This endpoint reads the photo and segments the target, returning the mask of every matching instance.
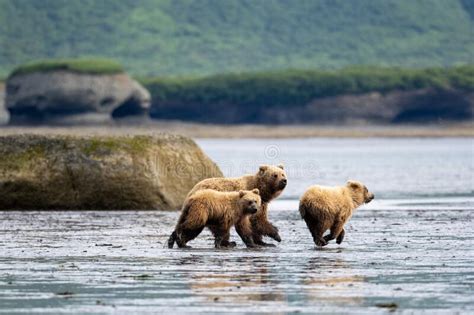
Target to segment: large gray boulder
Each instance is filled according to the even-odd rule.
[[[195,184],[205,178],[222,176],[221,171],[202,151],[191,139],[182,136],[163,134],[154,136],[81,137],[30,135],[12,135],[0,137],[0,210],[29,209],[152,209],[172,210],[180,208],[187,194]]]
[[[144,87],[124,73],[98,74],[81,73],[72,71],[59,69],[50,71],[13,74],[7,81],[6,107],[10,114],[10,124],[23,124],[49,122],[67,123],[82,122],[98,122],[110,120],[110,118],[122,118],[130,116],[142,116],[146,118],[151,101],[150,93]]]

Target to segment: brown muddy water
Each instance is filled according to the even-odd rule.
[[[253,170],[260,163],[286,163],[289,179],[288,187],[279,199],[271,204],[270,218],[280,229],[283,241],[274,248],[246,249],[233,231],[232,238],[238,242],[238,248],[214,250],[210,233],[206,231],[189,244],[194,248],[185,250],[165,248],[166,240],[178,217],[178,212],[131,211],[23,212],[0,212],[0,313],[12,314],[23,313],[114,313],[123,314],[146,313],[335,313],[422,313],[433,314],[474,313],[474,254],[473,139],[369,139],[365,140],[347,139],[268,140],[199,140],[199,144],[219,165],[229,177]],[[376,200],[357,211],[346,227],[346,237],[342,245],[331,244],[322,249],[315,248],[310,235],[297,211],[298,195],[312,183],[338,184],[350,178],[360,179],[376,194]]]

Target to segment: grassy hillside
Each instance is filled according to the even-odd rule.
[[[242,0],[100,0],[67,1],[63,0],[0,0],[0,76],[6,76],[16,65],[38,59],[102,56],[116,59],[135,75],[200,75],[236,71],[255,71],[292,68],[309,68],[332,69],[355,64],[414,67],[457,65],[471,62],[474,54],[474,7],[470,0],[350,0],[268,0],[264,1]]]
[[[313,101],[333,96],[352,95],[352,101],[340,108],[345,111],[338,114],[339,118],[349,117],[353,115],[354,106],[360,106],[361,102],[355,100],[353,96],[371,92],[379,92],[383,95],[402,92],[406,95],[385,103],[381,98],[375,102],[366,98],[362,103],[366,105],[372,103],[377,104],[378,110],[408,112],[401,117],[405,120],[414,119],[429,121],[440,119],[455,119],[462,120],[471,119],[472,93],[474,89],[474,66],[460,66],[451,68],[405,69],[395,68],[363,67],[350,67],[335,71],[307,71],[299,70],[217,75],[202,78],[174,79],[142,79],[141,82],[148,88],[152,95],[152,105],[151,116],[160,119],[176,119],[206,122],[235,123],[275,123],[302,122],[306,119],[311,120],[311,109],[306,106]],[[323,107],[313,120],[319,119],[332,110]],[[372,109],[362,116],[366,118],[379,114]],[[419,94],[411,93],[422,89],[426,92]],[[362,106],[361,111],[368,110]]]
[[[347,94],[358,94],[375,91],[384,93],[395,90],[407,91],[425,88],[446,89],[452,88],[465,91],[474,91],[474,65],[449,68],[406,69],[392,68],[364,67],[351,67],[335,71],[306,71],[298,70],[220,75],[190,79],[171,79],[161,78],[140,80],[151,92],[154,102],[164,102],[190,104],[199,104],[203,106],[217,103],[226,104],[236,104],[243,107],[248,106],[262,106],[266,107],[277,106],[296,106],[305,104],[312,99]]]

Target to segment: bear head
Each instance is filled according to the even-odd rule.
[[[267,202],[276,197],[283,191],[287,184],[287,178],[284,166],[280,164],[276,166],[272,165],[261,165],[257,174],[256,174],[258,185],[262,199]]]
[[[367,187],[359,181],[349,180],[346,185],[349,189],[351,193],[352,198],[357,205],[361,205],[365,203],[368,203],[374,199],[374,194],[368,191]]]
[[[252,190],[240,190],[239,193],[239,201],[238,201],[240,208],[244,213],[245,214],[254,214],[260,209],[261,205],[261,198],[259,194],[259,190],[258,189],[254,189]]]

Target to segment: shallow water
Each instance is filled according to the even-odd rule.
[[[308,186],[316,184],[329,185],[339,185],[350,179],[357,179],[366,184],[376,195],[378,199],[453,196],[472,196],[474,192],[474,138],[468,138],[378,138],[356,139],[310,138],[308,139],[267,139],[199,140],[198,143],[204,150],[221,168],[226,176],[240,176],[244,173],[255,173],[261,163],[274,164],[284,163],[288,176],[289,184],[279,199],[297,199]]]
[[[177,212],[107,212],[89,211],[67,212],[0,212],[0,313],[125,313],[194,312],[219,313],[224,311],[244,313],[267,312],[275,313],[318,312],[385,313],[391,311],[410,313],[423,310],[427,313],[474,313],[474,237],[473,156],[471,139],[402,139],[337,140],[313,139],[309,140],[202,140],[198,143],[222,168],[227,176],[237,176],[244,172],[253,172],[260,163],[285,163],[290,175],[288,188],[278,201],[271,204],[270,219],[279,227],[283,241],[276,248],[246,249],[234,232],[232,238],[238,241],[238,248],[227,250],[214,250],[210,232],[205,232],[193,242],[190,250],[168,249],[163,246],[178,216]],[[307,186],[314,183],[331,184],[343,183],[348,177],[363,180],[378,198],[360,209],[346,226],[346,237],[342,245],[331,244],[320,250],[313,246],[311,237],[297,211],[297,198]],[[312,159],[316,165],[316,174],[309,174],[312,167],[305,167]]]
[[[427,211],[383,210],[363,210],[357,213],[347,227],[346,239],[341,246],[332,244],[321,250],[315,249],[308,231],[295,210],[273,210],[271,218],[281,229],[283,241],[275,248],[253,250],[244,248],[239,240],[239,248],[231,250],[213,250],[211,235],[207,232],[191,243],[195,247],[189,250],[165,249],[164,244],[178,213],[169,212],[2,212],[0,251],[0,312],[10,313],[21,312],[165,312],[285,312],[344,311],[364,313],[379,312],[383,309],[376,305],[395,303],[398,310],[407,312],[422,309],[441,312],[474,311],[473,291],[474,281],[474,234],[472,230],[474,212],[450,210]]]

